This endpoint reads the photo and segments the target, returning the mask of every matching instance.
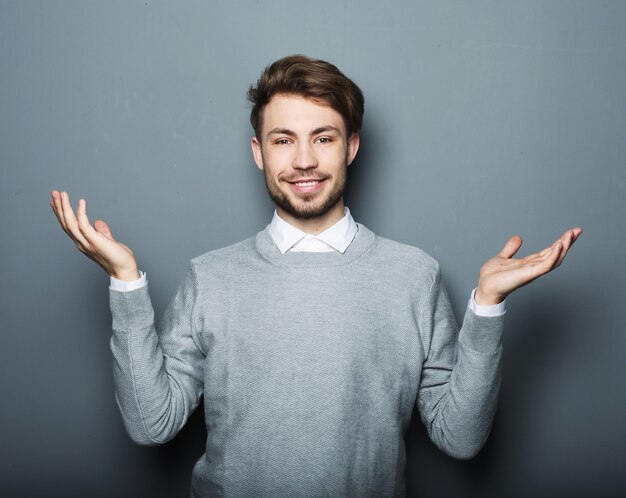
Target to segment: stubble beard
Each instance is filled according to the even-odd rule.
[[[316,193],[300,196],[296,198],[297,204],[282,190],[278,186],[267,174],[268,169],[264,169],[264,173],[265,181],[268,193],[272,201],[280,208],[293,217],[300,219],[311,219],[323,216],[333,208],[342,200],[345,190],[347,175],[347,158],[343,167],[339,174],[335,178],[335,184],[332,190],[327,194]],[[324,194],[325,198],[321,199]]]

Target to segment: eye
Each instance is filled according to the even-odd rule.
[[[289,143],[290,142],[289,139],[285,138],[276,139],[274,143],[280,145],[285,145]]]
[[[318,142],[324,144],[332,142],[332,139],[329,137],[321,137],[317,139]]]

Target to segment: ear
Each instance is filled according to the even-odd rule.
[[[350,165],[353,161],[357,153],[359,148],[360,140],[359,134],[355,132],[350,137],[348,140],[347,149],[347,164]]]
[[[261,145],[256,136],[252,138],[251,143],[252,151],[255,162],[260,171],[264,170],[263,158],[262,154]]]

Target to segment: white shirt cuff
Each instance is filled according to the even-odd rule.
[[[136,280],[132,281],[124,281],[117,279],[113,277],[110,277],[110,289],[115,291],[122,292],[129,292],[147,286],[147,280],[145,272],[140,271],[140,278]]]
[[[475,301],[475,297],[476,287],[472,292],[470,297],[469,306],[472,312],[478,316],[493,317],[504,315],[506,311],[506,300],[501,303],[492,305],[480,305]]]

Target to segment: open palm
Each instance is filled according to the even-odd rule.
[[[101,266],[108,274],[121,280],[135,280],[139,277],[136,261],[132,250],[127,246],[115,240],[108,225],[103,220],[97,220],[92,227],[89,221],[86,211],[86,202],[83,198],[79,202],[76,215],[71,206],[69,195],[65,192],[52,191],[52,199],[50,204],[62,228],[73,241],[81,252]]]
[[[571,246],[582,233],[582,228],[577,227],[567,231],[551,245],[539,252],[517,259],[513,258],[522,245],[522,238],[516,235],[510,239],[499,254],[489,260],[481,267],[479,281],[475,297],[477,303],[485,305],[500,303],[514,290],[527,284],[558,267],[562,262]]]

